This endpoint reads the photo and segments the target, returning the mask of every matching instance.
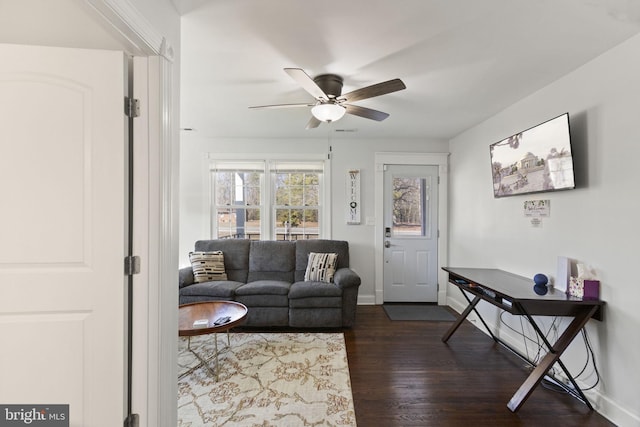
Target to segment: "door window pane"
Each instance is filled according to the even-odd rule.
[[[394,237],[425,236],[425,225],[426,183],[424,178],[414,177],[393,177],[392,183],[393,187],[393,209],[392,213],[393,233]]]

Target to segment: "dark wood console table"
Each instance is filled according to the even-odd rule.
[[[442,338],[442,342],[447,342],[471,311],[475,313],[494,340],[504,346],[534,367],[529,376],[513,396],[507,405],[511,411],[516,412],[546,375],[554,364],[558,363],[573,386],[572,388],[558,382],[568,393],[585,403],[591,410],[593,407],[559,358],[590,318],[601,320],[604,302],[600,300],[576,298],[550,288],[545,296],[536,294],[533,288],[533,280],[497,269],[462,268],[442,267],[449,275],[449,282],[459,288],[469,304]],[[495,336],[475,308],[479,301],[485,301],[512,314],[525,316],[547,348],[547,353],[537,365],[499,338]],[[564,316],[573,318],[556,342],[551,344],[532,316],[536,315],[549,316]]]

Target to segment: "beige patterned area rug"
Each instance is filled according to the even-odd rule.
[[[224,426],[268,427],[295,426],[356,426],[355,416],[344,337],[342,333],[230,333],[230,345],[227,345],[227,334],[218,334],[218,341],[220,369],[218,382],[205,367],[198,369],[178,380],[178,427]],[[214,355],[214,335],[191,337],[191,348],[205,359]],[[187,349],[187,338],[180,338],[178,366],[179,374],[198,364],[197,358]],[[210,363],[215,373],[215,357]]]

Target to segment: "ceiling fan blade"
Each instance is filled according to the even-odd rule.
[[[338,100],[344,99],[348,102],[354,102],[360,100],[374,97],[402,90],[406,88],[405,84],[399,79],[395,79],[376,84],[355,90],[339,97]]]
[[[316,128],[320,125],[321,121],[316,118],[313,115],[307,124],[305,129],[309,129]]]
[[[381,121],[387,118],[390,114],[368,108],[355,105],[342,104],[346,109],[346,113],[377,121]]]
[[[269,109],[286,108],[307,107],[312,107],[316,104],[302,103],[297,103],[295,104],[278,104],[270,105],[254,106],[250,106],[247,108],[254,109]]]
[[[285,68],[284,71],[286,72],[295,80],[309,93],[316,99],[324,101],[328,101],[329,98],[324,92],[305,71],[299,68]]]

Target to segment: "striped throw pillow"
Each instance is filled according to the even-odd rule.
[[[214,252],[189,252],[189,258],[192,266],[195,283],[199,283],[211,281],[218,281],[227,280],[227,276],[225,272],[224,259],[223,251],[216,251]]]
[[[311,281],[332,282],[336,269],[338,255],[335,253],[317,253],[311,252],[309,254],[307,267],[304,280],[307,281]]]

